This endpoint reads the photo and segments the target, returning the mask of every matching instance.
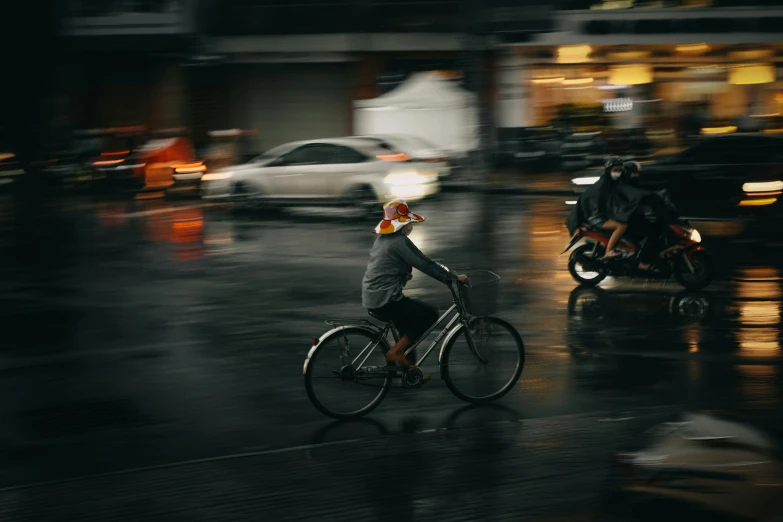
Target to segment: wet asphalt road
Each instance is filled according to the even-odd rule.
[[[522,379],[497,409],[478,414],[456,399],[436,377],[422,391],[393,390],[368,422],[346,425],[331,423],[310,406],[301,383],[302,364],[312,337],[326,331],[325,318],[365,318],[360,302],[360,284],[376,220],[357,217],[350,209],[322,211],[309,209],[269,216],[239,215],[191,201],[86,202],[82,200],[20,208],[4,200],[0,216],[0,398],[0,487],[186,460],[325,442],[500,421],[589,413],[624,418],[661,406],[725,412],[774,425],[783,417],[781,403],[781,252],[749,248],[726,239],[704,239],[717,256],[720,279],[702,293],[686,294],[674,283],[606,280],[598,290],[578,289],[566,270],[566,256],[557,257],[569,239],[562,224],[567,211],[562,197],[514,197],[447,194],[412,207],[427,218],[411,237],[425,253],[459,271],[490,269],[501,275],[501,317],[513,323],[524,337],[528,356]],[[416,272],[407,293],[445,308],[451,303],[446,288]],[[437,376],[436,358],[430,358],[424,367]]]

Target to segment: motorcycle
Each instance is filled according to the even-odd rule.
[[[636,231],[636,235],[621,239],[617,247],[623,255],[607,259],[602,259],[612,231],[583,224],[576,230],[563,254],[582,242],[570,255],[568,265],[569,272],[576,281],[585,286],[595,286],[609,276],[618,277],[640,277],[667,280],[673,276],[686,289],[699,290],[709,285],[714,277],[714,264],[711,257],[702,244],[700,234],[688,221],[679,218],[674,207],[665,195],[659,193],[657,201],[647,203],[629,227],[629,232]],[[647,269],[640,269],[641,262],[650,265]]]

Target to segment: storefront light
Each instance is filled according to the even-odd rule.
[[[736,51],[729,53],[729,57],[734,60],[756,60],[766,58],[772,56],[773,54],[772,50],[768,49],[757,49],[753,50]]]
[[[623,51],[619,52],[611,52],[607,54],[607,57],[614,60],[623,61],[637,60],[649,57],[651,53],[648,51]]]
[[[562,84],[568,86],[582,85],[586,85],[591,83],[595,80],[592,78],[577,78],[573,79],[567,79],[563,80]]]
[[[698,54],[705,53],[711,50],[710,46],[705,43],[699,43],[697,44],[688,44],[678,45],[675,47],[675,51],[681,53]]]
[[[565,78],[561,76],[557,77],[541,78],[535,78],[530,81],[535,84],[558,84],[564,82]]]
[[[749,64],[747,65],[741,65],[731,68],[729,75],[729,83],[736,85],[744,85],[774,83],[776,79],[776,73],[775,69],[772,65],[764,64]]]
[[[651,66],[647,65],[618,65],[611,68],[608,82],[613,85],[635,85],[651,83],[653,79],[653,70]]]
[[[558,63],[582,63],[588,61],[590,53],[592,52],[592,48],[588,45],[568,45],[559,47],[557,51],[557,59]]]
[[[734,133],[738,130],[736,126],[726,126],[722,127],[709,127],[701,129],[701,134],[706,135],[714,135],[729,134]]]

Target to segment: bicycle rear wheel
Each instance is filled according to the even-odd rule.
[[[335,332],[321,342],[307,361],[304,372],[305,387],[310,401],[323,414],[333,418],[342,420],[362,417],[378,406],[387,393],[392,381],[392,375],[378,370],[386,366],[385,355],[389,348],[388,342],[382,337],[380,333],[366,327],[346,326]],[[366,361],[359,366],[368,354]]]
[[[525,352],[523,340],[512,325],[500,319],[492,317],[473,318],[469,325],[469,333],[473,341],[475,351],[470,348],[464,325],[457,326],[458,332],[450,340],[444,350],[441,362],[444,381],[453,394],[465,401],[473,403],[487,403],[501,398],[513,388],[521,375],[525,362]]]

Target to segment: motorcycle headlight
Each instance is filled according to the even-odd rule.
[[[692,229],[690,233],[690,239],[695,242],[699,244],[702,240],[700,233],[696,229]]]

